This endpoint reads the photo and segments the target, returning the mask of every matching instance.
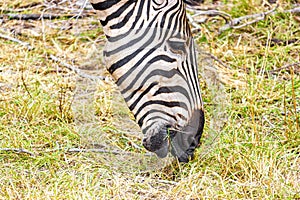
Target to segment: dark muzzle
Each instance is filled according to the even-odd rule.
[[[173,156],[174,156],[181,162],[189,162],[189,160],[193,159],[194,155],[195,148],[199,145],[200,140],[203,130],[205,118],[204,120],[204,114],[203,110],[195,110],[188,124],[180,130],[174,130],[171,128],[165,128],[161,129],[158,133],[147,138],[144,138],[143,143],[144,147],[148,150],[157,154],[158,157],[162,158],[166,157],[170,149]],[[169,147],[171,143],[171,149]]]

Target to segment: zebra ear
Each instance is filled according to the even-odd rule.
[[[189,6],[194,7],[195,6],[199,6],[202,2],[203,4],[204,0],[183,0],[184,2],[185,3]]]

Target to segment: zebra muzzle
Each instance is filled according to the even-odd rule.
[[[169,144],[167,132],[167,129],[162,129],[161,131],[156,134],[149,137],[145,137],[143,140],[143,145],[147,150],[155,153],[158,157],[162,158],[166,157],[169,151]]]
[[[204,124],[205,119],[204,118],[204,114],[203,110],[199,109],[200,110],[194,110],[193,114],[192,115],[188,124],[179,131],[175,131],[171,136],[171,151],[172,155],[176,157],[179,161],[180,162],[188,162],[194,158],[194,154],[195,148],[199,145],[200,139],[202,135]]]
[[[166,157],[170,149],[172,155],[177,158],[181,162],[189,162],[189,160],[193,159],[194,155],[195,148],[199,145],[200,139],[203,131],[204,123],[204,115],[203,110],[195,110],[194,111],[189,121],[189,123],[180,130],[171,128],[173,127],[167,126],[162,128],[157,132],[153,134],[146,136],[143,140],[143,145],[147,150],[155,153],[158,157],[162,158]]]

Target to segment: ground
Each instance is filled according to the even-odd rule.
[[[300,2],[283,0],[278,3],[278,8],[272,1],[207,1],[203,7],[215,8],[230,15],[232,19],[276,9],[262,20],[247,24],[243,21],[234,28],[224,29],[226,21],[221,16],[209,16],[204,23],[192,27],[199,54],[199,75],[205,107],[206,123],[201,145],[196,151],[196,158],[187,164],[179,164],[170,157],[161,160],[146,151],[141,144],[142,135],[120,94],[106,70],[101,51],[105,43],[105,38],[94,11],[88,8],[81,12],[82,1],[3,0],[0,4],[0,149],[0,199],[262,199],[300,199],[300,108],[300,13],[288,11],[298,6]],[[53,14],[52,19],[12,19],[12,14],[42,14]],[[193,11],[188,11],[193,20],[203,20],[203,15],[195,17]]]

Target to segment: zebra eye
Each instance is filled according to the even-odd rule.
[[[185,54],[186,52],[186,40],[178,38],[171,38],[167,41],[169,48],[170,46],[170,50],[174,53],[179,54]]]

